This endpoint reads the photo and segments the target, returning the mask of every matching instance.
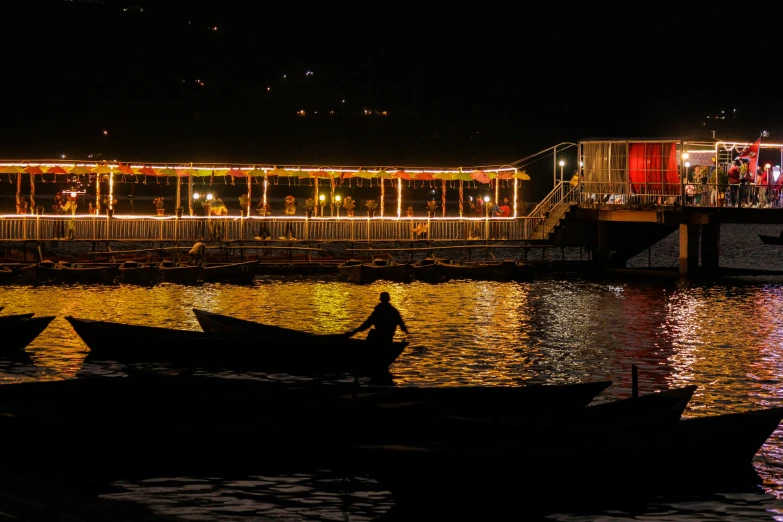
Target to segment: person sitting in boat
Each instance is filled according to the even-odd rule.
[[[376,305],[370,316],[358,327],[345,334],[350,337],[373,326],[375,327],[368,334],[367,341],[375,343],[387,343],[392,342],[397,326],[406,334],[408,334],[408,330],[399,312],[390,302],[390,294],[387,292],[380,292],[380,303]]]
[[[205,251],[206,247],[204,243],[200,242],[196,242],[193,246],[189,252],[189,257],[188,264],[201,264],[205,262]]]

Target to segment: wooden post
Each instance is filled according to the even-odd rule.
[[[189,215],[193,216],[193,178],[194,174],[192,166],[192,162],[188,174],[188,211]]]
[[[384,202],[385,196],[385,185],[384,178],[380,177],[382,178],[379,178],[380,184],[380,216],[382,217],[384,216],[385,206]]]

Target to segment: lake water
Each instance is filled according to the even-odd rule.
[[[376,304],[380,291],[388,291],[411,331],[411,345],[390,370],[396,386],[516,385],[610,379],[614,384],[596,399],[600,401],[631,396],[633,364],[638,366],[640,394],[688,384],[699,386],[684,415],[692,417],[783,405],[783,278],[739,278],[709,285],[663,280],[588,279],[576,274],[554,274],[525,283],[469,282],[355,285],[342,282],[335,276],[303,277],[259,277],[251,288],[226,285],[131,287],[0,287],[0,301],[5,313],[31,312],[58,317],[27,349],[29,359],[0,359],[0,381],[6,383],[96,375],[123,375],[122,364],[85,361],[87,348],[63,317],[70,316],[199,330],[192,308],[198,308],[320,333],[342,332],[358,325]],[[347,479],[327,470],[298,470],[273,474],[260,470],[238,476],[152,476],[117,482],[109,498],[143,504],[157,512],[187,520],[376,520],[388,512],[395,500],[367,476]],[[753,491],[720,493],[680,499],[661,498],[630,511],[608,509],[599,513],[551,515],[550,520],[783,520],[783,430],[778,428],[753,462],[763,482]],[[783,247],[762,245],[756,233],[778,234],[776,226],[723,226],[720,266],[783,268]],[[652,249],[653,265],[677,266],[676,233]],[[306,377],[251,372],[241,376],[259,380],[296,381]],[[231,372],[212,369],[198,372],[236,378]],[[647,253],[629,263],[633,266],[646,266]]]

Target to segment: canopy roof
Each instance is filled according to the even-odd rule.
[[[130,175],[192,177],[222,176],[245,177],[269,177],[273,176],[307,178],[371,178],[423,180],[441,179],[452,180],[475,180],[486,184],[493,179],[531,179],[527,174],[516,167],[508,166],[439,168],[358,167],[300,166],[216,164],[158,164],[138,163],[104,162],[36,160],[8,160],[0,162],[0,173],[28,173],[87,174],[91,173],[106,174],[110,173]]]

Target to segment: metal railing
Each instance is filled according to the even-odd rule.
[[[221,241],[251,240],[269,237],[274,240],[359,241],[497,239],[526,240],[530,217],[514,218],[419,218],[413,217],[333,218],[216,216],[212,217],[185,217],[122,216],[106,217],[90,215],[66,216],[25,215],[0,215],[0,240],[46,240],[71,238],[104,241],[140,240],[173,241],[216,240]]]

